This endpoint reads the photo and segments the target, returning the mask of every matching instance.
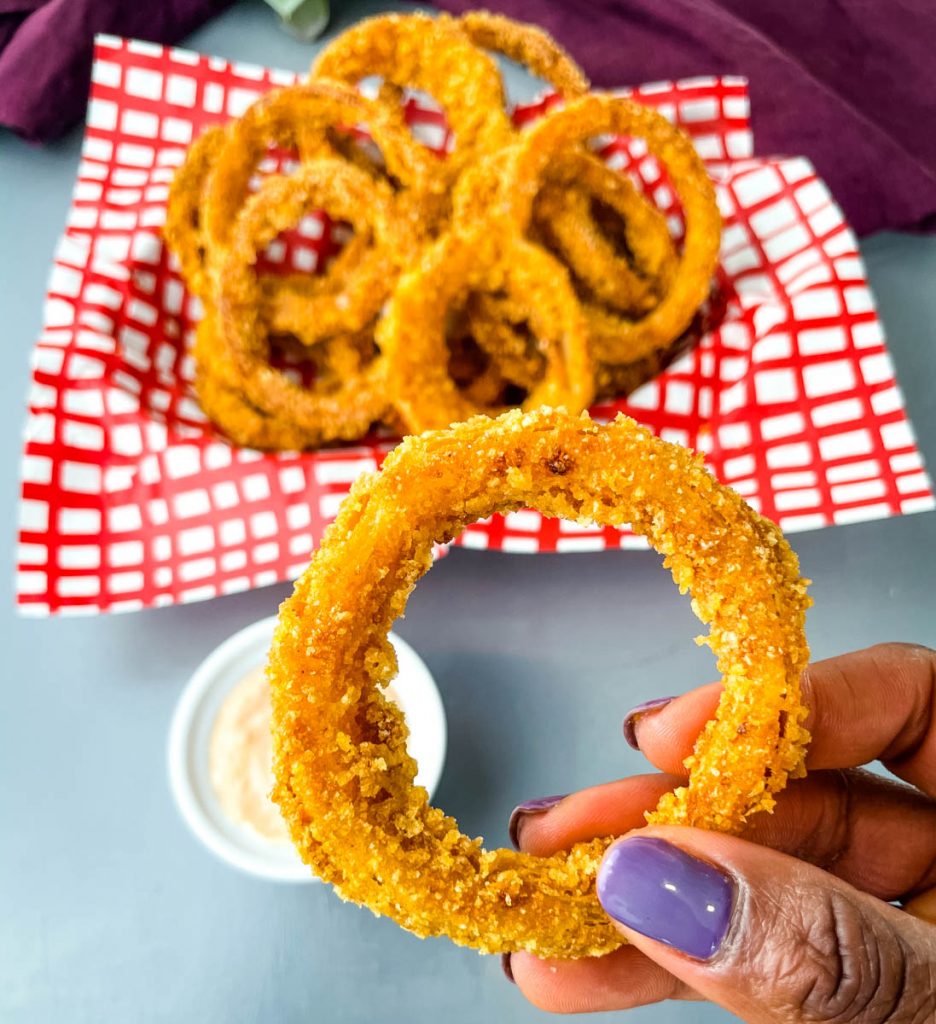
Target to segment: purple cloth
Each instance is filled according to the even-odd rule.
[[[101,32],[173,44],[227,6],[232,0],[13,0],[0,0],[0,124],[33,141],[47,141],[61,134],[84,117],[89,87],[94,35]]]
[[[583,66],[597,88],[706,74],[741,74],[749,78],[755,148],[759,155],[805,155],[815,164],[859,235],[885,228],[936,230],[936,134],[933,130],[932,66],[936,49],[936,4],[911,0],[667,0],[489,0],[484,6],[547,28]],[[463,0],[435,0],[440,8],[459,13],[480,5]]]

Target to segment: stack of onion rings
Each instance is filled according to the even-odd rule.
[[[665,796],[648,820],[737,832],[752,813],[769,809],[788,778],[804,775],[806,733],[798,679],[809,658],[803,627],[809,601],[795,555],[778,529],[705,471],[700,456],[662,440],[623,415],[604,427],[583,416],[545,410],[476,417],[450,428],[408,438],[385,460],[381,472],[358,479],[290,599],[283,603],[270,657],[276,786],[274,793],[301,856],[343,896],[388,916],[419,936],[447,935],[456,942],[490,953],[526,950],[539,956],[569,958],[604,954],[622,942],[595,896],[595,873],[611,838],[586,842],[549,857],[483,848],[413,784],[417,767],[406,751],[406,728],[401,714],[382,692],[397,670],[388,633],[418,579],[430,568],[433,545],[451,540],[467,524],[497,512],[531,507],[546,515],[616,527],[629,522],[664,558],[679,588],[691,594],[693,612],[706,624],[724,686],[716,720],[707,724],[688,763],[689,784]]]
[[[192,146],[171,187],[164,234],[190,289],[205,304],[207,324],[198,331],[196,388],[206,413],[237,443],[269,448],[306,447],[359,439],[378,422],[409,431],[440,427],[483,411],[494,416],[509,406],[561,405],[579,412],[595,398],[628,393],[671,359],[709,294],[717,262],[720,222],[713,187],[689,139],[657,112],[621,97],[588,92],[589,82],[574,60],[540,28],[476,10],[461,17],[387,14],[361,22],[324,47],[307,81],[264,95],[228,126],[208,129]],[[349,242],[318,274],[273,274],[261,261],[264,247],[317,207],[354,230]],[[665,169],[682,208],[686,234],[680,246],[672,237],[665,217],[628,178],[606,165],[589,144],[608,134],[640,137]],[[522,63],[565,100],[528,128],[515,128],[508,113],[502,80],[491,53]],[[402,113],[407,89],[429,93],[442,107],[453,143],[442,159],[415,140]],[[300,385],[276,367],[273,355],[283,338],[315,367],[313,380]],[[297,170],[262,179],[256,197],[256,173],[271,149],[296,153]],[[373,100],[356,87],[373,75],[383,79]]]

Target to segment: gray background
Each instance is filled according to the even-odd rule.
[[[424,942],[339,900],[324,886],[281,887],[249,879],[216,861],[185,829],[171,801],[165,774],[165,737],[174,702],[193,668],[224,637],[275,609],[288,588],[279,586],[188,607],[88,619],[19,620],[9,599],[0,603],[3,690],[0,714],[0,1019],[7,1022],[292,1021],[525,1021],[543,1018],[501,976],[499,963],[439,940]],[[419,585],[400,633],[422,653],[441,687],[450,726],[450,753],[437,799],[468,830],[498,845],[506,842],[506,820],[513,803],[646,769],[621,738],[620,719],[630,705],[649,696],[678,693],[713,677],[711,657],[691,644],[697,625],[655,555],[639,552],[530,557],[455,551]],[[0,579],[11,580],[19,450],[30,348],[37,333],[51,254],[63,223],[78,160],[79,132],[42,150],[0,134],[0,286],[5,367],[0,390]],[[936,515],[928,514],[795,536],[805,573],[815,579],[809,632],[817,658],[891,638],[936,644],[933,590]],[[936,239],[880,235],[862,247],[924,454],[936,466],[936,336]],[[256,0],[239,4],[187,41],[201,51],[293,69],[306,67],[310,50],[279,31],[272,14]],[[692,1004],[672,1004],[631,1012],[633,1024],[726,1020],[722,1011]],[[336,29],[377,6],[340,5]]]

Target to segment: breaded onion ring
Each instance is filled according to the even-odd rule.
[[[272,333],[292,335],[310,348],[339,334],[359,332],[373,321],[386,296],[385,272],[389,257],[382,245],[376,245],[371,233],[367,231],[354,235],[323,274],[294,273],[282,276],[267,276],[261,279],[264,319]]]
[[[408,129],[382,107],[340,82],[314,82],[283,88],[261,97],[231,126],[223,144],[219,146],[204,189],[205,234],[219,266],[238,213],[248,195],[248,187],[255,168],[271,143],[287,147],[296,146],[304,160],[337,154],[374,174],[375,168],[353,144],[344,145],[332,137],[336,129],[365,125],[385,164],[386,172],[403,189],[398,195],[398,213],[409,220],[409,231],[399,237],[415,248],[427,232],[433,203],[428,184],[435,173],[435,159],[414,141]],[[352,283],[358,296],[379,296],[385,253],[374,251],[369,238],[364,235],[354,237],[324,273],[301,280],[297,274],[287,281],[273,276],[264,282],[265,307],[273,330],[291,333],[312,346],[338,331],[358,331],[375,316],[373,300],[360,307],[348,301],[347,286]],[[336,320],[336,308],[344,310]]]
[[[466,12],[457,21],[458,26],[476,46],[488,51],[498,53],[525,67],[535,76],[547,83],[565,100],[582,95],[588,91],[590,84],[584,72],[568,53],[547,32],[535,25],[518,21],[484,10]]]
[[[297,147],[302,160],[336,156],[328,135],[331,130],[364,124],[381,153],[389,174],[406,188],[420,195],[426,190],[435,171],[435,161],[394,118],[390,118],[382,105],[369,100],[343,83],[318,81],[282,88],[266,94],[253,103],[238,120],[232,123],[212,165],[206,186],[204,216],[205,230],[210,246],[219,249],[228,244],[236,218],[248,195],[249,184],[258,163],[272,143],[286,148]],[[415,223],[419,211],[413,210]]]
[[[391,398],[411,432],[442,427],[484,411],[466,393],[459,391],[448,373],[446,343],[450,315],[464,309],[473,293],[486,293],[524,302],[529,308],[528,325],[540,343],[545,365],[543,375],[524,400],[522,408],[536,408],[541,405],[564,406],[579,410],[587,407],[594,394],[593,372],[584,322],[568,277],[561,265],[544,250],[512,236],[447,234],[425,253],[417,267],[402,275],[377,330],[377,341],[387,361]]]
[[[611,364],[629,363],[668,345],[684,331],[709,292],[718,257],[721,221],[711,180],[689,137],[657,112],[626,98],[603,94],[593,94],[571,102],[532,125],[509,152],[508,186],[498,192],[502,212],[517,229],[525,232],[530,224],[534,203],[551,166],[561,155],[605,133],[641,137],[666,169],[682,207],[687,231],[671,288],[650,314],[636,321],[618,318],[617,331],[594,346],[596,359]]]
[[[410,87],[424,91],[440,104],[454,138],[454,149],[445,159],[437,162],[439,186],[445,188],[477,154],[499,148],[512,135],[512,128],[506,113],[503,87],[496,64],[485,54],[472,45],[451,19],[430,17],[422,14],[389,14],[366,19],[353,26],[326,46],[314,61],[311,71],[313,79],[333,79],[353,85],[370,76],[378,76],[400,88]]]
[[[643,196],[628,177],[610,167],[593,153],[581,149],[565,155],[548,169],[548,182],[537,196],[534,212],[535,226],[594,299],[635,318],[653,309],[670,288],[677,264],[676,250],[664,215]],[[624,233],[619,247],[626,249],[626,255],[619,252],[601,224],[595,218],[595,203],[619,218]]]
[[[281,275],[268,275],[261,279],[264,318],[273,333],[291,334],[308,346],[317,345],[328,332],[334,330],[334,319],[329,317],[324,323],[316,319],[323,303],[344,305],[348,300],[341,297],[349,287],[363,261],[367,266],[368,252],[374,241],[367,232],[353,235],[329,263],[324,273],[294,272]],[[345,318],[349,324],[361,319],[361,314],[356,310]],[[364,310],[363,317],[367,317],[368,311]]]
[[[331,316],[329,336],[349,327],[345,321],[351,311],[371,308],[374,316],[392,288],[399,270],[403,244],[392,191],[357,168],[340,161],[323,159],[304,164],[290,176],[268,178],[248,201],[236,222],[234,233],[218,278],[218,307],[225,350],[237,376],[237,384],[248,401],[268,415],[288,417],[302,431],[318,438],[318,443],[360,437],[386,410],[385,360],[379,355],[359,373],[346,377],[336,391],[322,395],[305,389],[269,364],[270,348],[267,329],[261,314],[261,286],[253,269],[258,255],[279,233],[297,222],[306,211],[320,208],[375,235],[375,250],[383,254],[378,280],[356,276],[349,283],[344,304],[326,295],[331,304],[322,304],[316,313],[323,321]]]
[[[221,335],[215,312],[210,307],[197,326],[193,353],[196,364],[195,389],[204,412],[235,444],[262,450],[302,450],[322,444],[321,429],[305,429],[287,415],[268,413],[248,400],[239,385],[240,376]],[[351,375],[360,375],[375,357],[373,340],[365,334],[336,338],[320,343],[310,352],[316,367],[315,381],[309,391],[313,395],[326,396],[340,390],[342,380]],[[385,408],[382,416],[387,417],[390,411]],[[379,394],[375,399],[375,408],[379,403]]]
[[[344,898],[367,906],[420,936],[447,935],[456,942],[490,953],[527,950],[541,957],[573,958],[607,953],[623,942],[595,896],[595,875],[610,838],[581,843],[549,857],[484,848],[414,786],[416,763],[407,755],[404,716],[382,693],[397,669],[388,633],[418,579],[431,567],[433,544],[450,541],[468,524],[491,514],[530,507],[546,515],[616,527],[628,522],[663,555],[680,589],[691,593],[693,611],[706,625],[725,685],[717,715],[696,744],[688,785],[665,797],[651,819],[735,832],[753,812],[770,809],[789,776],[802,776],[806,741],[798,678],[809,657],[803,629],[808,600],[796,557],[778,529],[705,471],[700,455],[657,438],[623,415],[606,426],[558,410],[513,411],[494,420],[481,416],[446,430],[408,438],[385,459],[381,472],[358,480],[280,614],[267,669],[272,689],[276,800],[302,858]]]
[[[468,327],[472,338],[492,362],[494,368],[502,380],[531,392],[543,375],[544,355],[536,338],[527,326],[530,315],[528,304],[518,299],[502,298],[483,293],[472,296],[468,304]]]
[[[204,301],[209,297],[210,289],[205,269],[207,243],[204,236],[202,204],[206,180],[224,140],[225,130],[222,126],[213,126],[204,130],[188,149],[185,160],[173,176],[169,191],[163,235],[168,246],[178,260],[182,277],[191,292]]]

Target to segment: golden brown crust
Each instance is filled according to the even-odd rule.
[[[211,415],[236,440],[267,438],[271,447],[299,439],[307,446],[359,438],[371,425],[375,414],[413,429],[442,426],[482,411],[494,414],[506,406],[560,405],[579,411],[594,397],[625,393],[661,368],[682,340],[708,289],[717,256],[719,223],[712,187],[688,138],[653,111],[610,94],[583,95],[588,83],[574,61],[540,29],[482,11],[463,16],[385,15],[360,23],[324,48],[308,82],[272,91],[224,129],[212,129],[195,144],[172,185],[165,233],[189,286],[214,313],[206,333],[227,356],[198,365],[198,391]],[[607,132],[642,136],[667,168],[686,215],[687,234],[679,254],[662,213],[588,148],[591,140]],[[319,203],[354,227],[350,242],[315,275],[256,273],[255,266],[265,245]],[[352,346],[362,333],[387,349],[362,365],[344,359],[350,375],[334,387],[302,388],[270,363],[270,337],[287,334],[307,346],[316,364]],[[484,49],[501,52],[546,78],[567,100],[531,127],[516,131],[507,117],[498,69]],[[400,106],[407,86],[425,90],[440,102],[455,138],[455,151],[442,160],[414,140]],[[300,168],[292,175],[267,177],[253,197],[254,174],[271,145],[298,150]],[[384,76],[376,101],[353,89],[362,76]],[[230,374],[214,381],[212,366],[226,361]]]
[[[593,373],[584,322],[565,270],[548,253],[518,238],[480,237],[451,233],[429,248],[418,266],[403,276],[378,327],[377,338],[386,359],[392,400],[411,432],[438,428],[485,411],[458,389],[447,371],[446,334],[451,313],[463,310],[472,293],[501,294],[524,304],[529,312],[529,327],[540,343],[546,367],[522,404],[526,408],[567,405],[578,410],[587,407],[594,394]]]
[[[538,231],[549,240],[575,277],[594,299],[634,320],[656,307],[672,285],[678,261],[676,250],[663,214],[649,203],[626,176],[612,169],[593,153],[580,149],[565,154],[549,167],[547,182],[536,198],[533,220]],[[596,222],[595,205],[618,217],[624,236],[620,244],[627,249],[626,255],[617,251],[604,226]]]
[[[596,339],[594,354],[598,362],[614,364],[629,363],[665,346],[681,335],[708,294],[718,258],[721,222],[711,181],[689,138],[660,114],[629,99],[608,94],[593,94],[571,102],[529,127],[510,154],[509,187],[498,192],[502,215],[524,232],[531,222],[534,202],[553,159],[590,139],[606,133],[641,137],[668,172],[683,209],[687,230],[672,287],[650,314],[636,321],[616,317],[616,332]]]
[[[297,222],[308,209],[324,208],[338,218],[365,225],[375,236],[374,252],[381,253],[375,278],[354,277],[354,288],[370,287],[369,294],[349,293],[345,304],[326,294],[320,306],[321,317],[333,316],[334,324],[328,335],[360,329],[366,324],[356,322],[353,328],[345,318],[370,304],[374,316],[395,282],[402,245],[397,243],[401,228],[395,217],[394,198],[389,188],[349,164],[325,159],[303,164],[292,176],[268,178],[243,208],[219,274],[218,308],[223,346],[247,402],[268,415],[287,418],[317,443],[360,438],[386,410],[386,363],[379,354],[359,372],[346,377],[335,391],[324,393],[309,391],[270,364],[269,332],[261,317],[262,289],[253,268],[259,252],[285,228]]]
[[[259,98],[230,127],[213,161],[206,185],[204,200],[205,230],[211,246],[219,250],[228,244],[237,217],[249,194],[249,184],[258,164],[270,145],[296,149],[302,161],[327,158],[339,159],[331,132],[360,124],[366,126],[385,162],[388,173],[407,188],[417,192],[427,190],[439,162],[415,142],[406,128],[381,105],[366,98],[349,86],[340,82],[314,81],[275,90]]]
[[[188,149],[185,160],[173,176],[167,201],[167,211],[163,234],[167,244],[178,260],[182,276],[192,293],[203,300],[209,295],[210,289],[206,273],[206,258],[207,242],[204,236],[202,203],[206,181],[225,137],[225,129],[220,126],[213,126],[204,130]]]
[[[446,430],[408,438],[385,460],[381,473],[358,480],[293,594],[282,606],[267,669],[272,687],[276,785],[274,793],[302,857],[345,898],[365,905],[421,936],[448,934],[455,942],[492,953],[526,950],[542,957],[579,957],[607,953],[622,942],[595,897],[595,874],[609,839],[576,844],[571,850],[542,858],[507,850],[486,850],[412,784],[417,766],[407,754],[403,714],[381,692],[397,670],[388,632],[416,583],[431,565],[433,544],[453,539],[467,524],[491,514],[530,506],[546,515],[617,527],[627,522],[662,554],[679,588],[691,594],[693,611],[711,628],[708,637],[725,684],[717,719],[706,729],[690,762],[690,784],[665,798],[650,819],[736,832],[753,812],[770,809],[789,776],[802,775],[806,741],[798,680],[808,657],[803,625],[808,601],[796,557],[776,526],[756,514],[735,492],[718,484],[690,450],[664,442],[622,415],[606,427],[556,409],[472,419]]]
[[[529,326],[531,316],[528,302],[514,297],[475,293],[469,301],[467,311],[470,335],[480,348],[490,359],[499,377],[507,384],[512,384],[529,393],[534,390],[543,377],[545,366],[544,348]]]
[[[267,411],[253,404],[244,394],[239,375],[222,338],[215,311],[210,306],[197,326],[194,353],[196,364],[195,389],[204,412],[235,444],[256,449],[300,450],[327,442],[319,426],[313,429],[305,428],[290,416]],[[308,390],[311,396],[327,396],[339,391],[345,378],[362,373],[375,357],[372,335],[364,332],[357,336],[338,337],[318,344],[308,353],[315,365],[316,379]],[[385,402],[378,393],[375,397],[374,421],[380,418]]]
[[[440,166],[441,175],[450,182],[478,154],[499,148],[513,133],[505,111],[505,99],[500,75],[494,62],[470,42],[452,19],[418,14],[387,14],[361,21],[328,44],[317,57],[311,69],[312,78],[333,79],[354,85],[367,76],[380,76],[399,88],[411,87],[425,91],[442,106],[455,140],[453,151]]]
[[[561,96],[566,99],[582,95],[588,91],[590,84],[584,72],[566,51],[546,32],[536,25],[520,22],[486,10],[465,12],[458,20],[458,26],[476,46],[489,51],[496,52],[526,67],[532,74],[546,82]]]

